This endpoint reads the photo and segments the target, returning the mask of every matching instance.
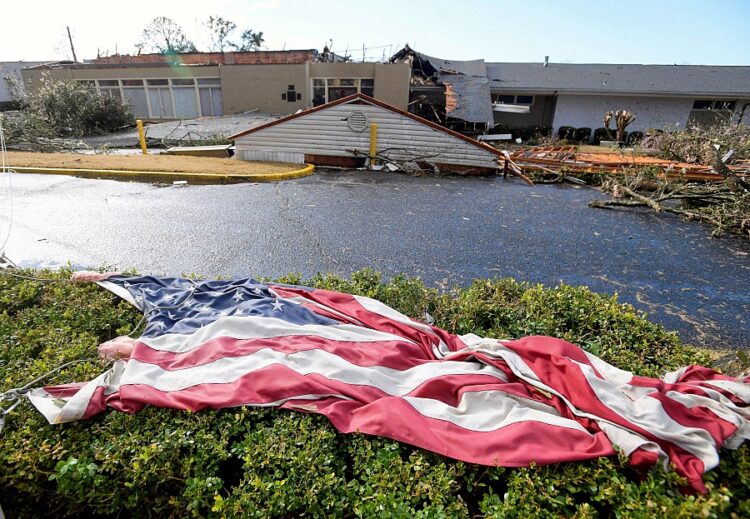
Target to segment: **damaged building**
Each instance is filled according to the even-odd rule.
[[[441,172],[475,175],[498,173],[499,159],[504,156],[496,149],[440,125],[361,93],[356,94],[255,127],[230,137],[236,144],[235,158],[242,160],[255,160],[300,163],[349,168],[368,166],[374,169]]]
[[[486,64],[483,59],[464,61],[448,60],[432,57],[415,51],[407,45],[391,58],[391,63],[408,63],[411,69],[409,92],[409,111],[421,117],[468,135],[478,135],[484,133],[494,125],[492,101]]]
[[[312,48],[306,50],[188,53],[169,55],[161,54],[117,55],[97,58],[83,63],[71,62],[46,63],[21,70],[25,85],[31,91],[40,88],[45,80],[52,79],[77,81],[89,85],[102,95],[121,98],[129,104],[135,117],[151,121],[158,121],[234,114],[254,110],[267,114],[284,115],[339,99],[360,92],[403,109],[407,108],[409,68],[406,64],[340,61],[322,55]]]

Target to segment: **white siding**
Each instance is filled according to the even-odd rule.
[[[387,149],[394,159],[424,157],[431,162],[439,163],[493,168],[497,166],[497,156],[490,152],[456,137],[400,114],[375,105],[346,103],[330,107],[265,128],[237,138],[235,142],[238,155],[244,159],[246,152],[279,152],[348,157],[353,156],[353,149],[368,155],[370,138],[369,124],[377,123],[377,149],[381,151]],[[361,110],[367,117],[368,128],[361,132],[356,132],[349,128],[347,119],[353,113]]]
[[[276,151],[252,149],[244,149],[240,152],[238,147],[235,156],[241,160],[254,161],[277,162],[304,164],[304,153],[294,153],[286,151]]]
[[[603,119],[606,111],[624,109],[635,113],[635,121],[627,127],[627,131],[644,131],[649,128],[674,129],[684,129],[693,105],[694,98],[645,97],[631,96],[573,95],[562,94],[558,96],[553,122],[555,133],[560,126],[587,127],[594,129],[604,126]],[[615,127],[614,120],[610,127]]]

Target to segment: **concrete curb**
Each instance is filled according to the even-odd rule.
[[[22,167],[7,166],[17,173],[68,175],[90,178],[106,178],[124,180],[137,180],[146,181],[165,180],[170,181],[185,180],[191,183],[210,184],[223,184],[249,182],[267,182],[280,181],[305,177],[313,174],[315,167],[311,164],[305,164],[304,168],[281,173],[265,173],[234,175],[202,173],[122,170],[110,170],[66,168]]]

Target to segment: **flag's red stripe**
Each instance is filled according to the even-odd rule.
[[[318,375],[302,376],[280,365],[257,371],[230,384],[205,384],[174,392],[161,392],[148,385],[123,385],[119,393],[105,398],[110,406],[126,410],[138,409],[146,404],[196,411],[209,407],[225,407],[268,403],[305,394],[335,393],[340,391],[348,394],[355,401],[330,398],[311,401],[296,399],[283,407],[313,410],[327,416],[341,432],[359,432],[389,437],[461,460],[488,465],[525,466],[531,463],[544,464],[606,456],[614,453],[610,443],[602,433],[593,434],[536,421],[518,422],[487,433],[469,430],[447,421],[423,416],[402,398],[385,395],[373,388],[336,383]],[[101,404],[92,403],[92,409],[101,409]],[[94,400],[102,401],[99,393]]]
[[[161,405],[167,407],[192,410],[196,412],[206,408],[232,407],[249,403],[264,404],[308,394],[337,394],[365,403],[393,396],[363,380],[357,384],[335,380],[318,373],[303,375],[286,366],[274,364],[250,372],[235,380],[222,383],[202,383],[176,391],[163,391],[146,384],[126,384],[121,386],[119,393],[123,402]],[[465,375],[445,375],[427,380],[412,390],[408,395],[434,399],[456,407],[462,394],[471,391],[480,391],[488,388],[495,389],[490,384],[499,382],[497,378],[488,375],[469,374]],[[519,396],[525,395],[519,391]]]
[[[220,337],[212,339],[190,351],[179,353],[157,350],[140,341],[136,341],[130,358],[157,365],[165,369],[174,370],[205,364],[222,358],[241,357],[266,348],[285,353],[292,353],[311,350],[323,350],[336,355],[355,365],[366,367],[373,366],[381,366],[398,370],[404,370],[428,362],[437,362],[425,355],[421,348],[404,341],[355,342],[334,340],[312,335],[289,336],[268,338],[238,339],[230,337]]]
[[[662,439],[626,419],[601,402],[585,378],[578,365],[566,359],[568,350],[579,349],[575,346],[562,340],[549,337],[533,337],[502,343],[520,355],[541,381],[561,393],[575,408],[622,426],[659,445],[668,455],[679,473],[687,478],[694,484],[702,479],[704,465],[702,461],[676,444]]]
[[[385,316],[366,309],[352,295],[320,289],[316,289],[312,291],[287,287],[282,287],[270,285],[273,290],[283,297],[301,297],[311,300],[354,318],[369,328],[395,334],[409,339],[421,345],[427,353],[432,353],[432,346],[442,339],[451,350],[456,351],[465,347],[464,343],[456,336],[438,328],[430,326],[431,333],[425,332],[398,322]]]
[[[656,392],[648,396],[660,402],[664,410],[673,420],[685,427],[701,429],[707,431],[711,436],[718,448],[725,440],[730,437],[737,431],[737,427],[733,424],[719,417],[706,407],[702,406],[697,406],[689,408],[661,393]]]
[[[535,421],[517,422],[489,432],[480,432],[468,430],[450,422],[422,415],[402,398],[391,397],[380,399],[363,408],[352,402],[337,402],[332,399],[316,402],[317,411],[328,417],[340,432],[358,432],[387,437],[435,452],[459,460],[493,466],[520,467],[534,463],[542,465],[564,461],[582,460],[615,454],[611,444],[603,433],[593,434]],[[283,406],[295,408],[294,403]]]

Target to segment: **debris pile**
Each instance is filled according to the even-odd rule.
[[[543,146],[541,147],[523,148],[507,154],[508,167],[515,168],[526,174],[551,174],[559,176],[566,174],[620,174],[628,168],[649,168],[657,171],[669,178],[682,178],[688,181],[711,182],[722,181],[726,179],[714,169],[714,165],[708,165],[675,161],[623,152],[605,153],[579,152],[577,146]],[[743,159],[725,167],[738,175],[747,175],[750,170],[750,161]]]
[[[733,151],[720,154],[721,145],[710,145],[710,164],[682,162],[624,152],[580,152],[576,146],[553,146],[525,148],[505,153],[505,173],[511,172],[523,177],[528,174],[536,183],[553,183],[566,181],[581,184],[588,183],[575,175],[600,175],[602,190],[613,197],[608,200],[594,200],[588,206],[598,208],[625,207],[644,207],[655,211],[675,214],[687,219],[704,222],[712,226],[714,235],[732,233],[750,237],[750,162],[747,158],[733,160]]]

